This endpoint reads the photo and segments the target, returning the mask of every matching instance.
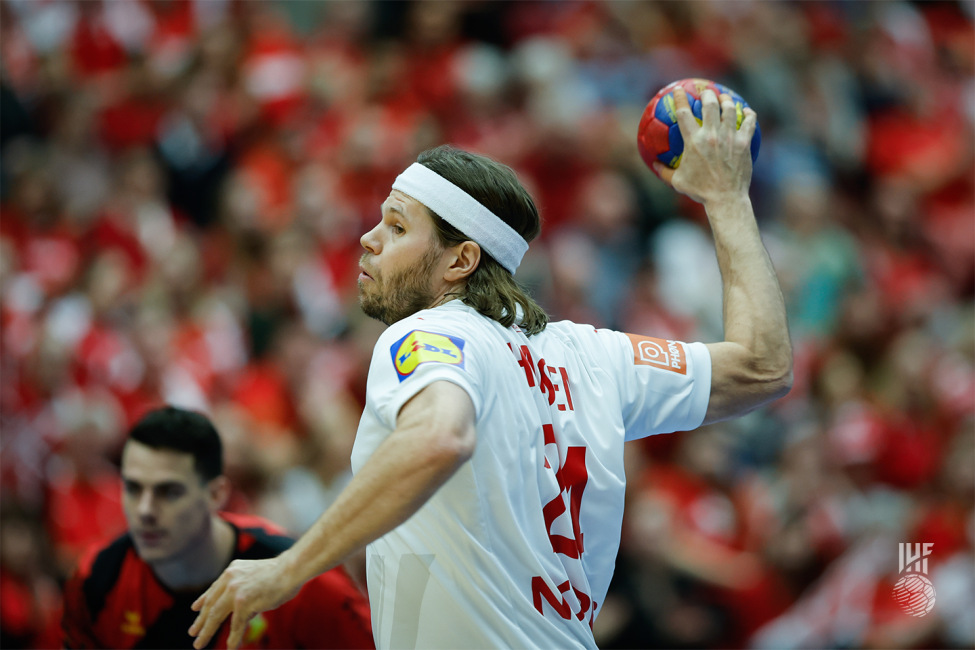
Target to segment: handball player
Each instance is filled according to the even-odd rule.
[[[792,382],[792,356],[783,300],[771,262],[763,246],[748,195],[752,169],[749,147],[757,116],[749,108],[739,131],[732,98],[704,91],[702,124],[696,122],[683,91],[676,91],[677,116],[686,147],[679,169],[656,171],[678,191],[703,204],[712,229],[723,283],[725,341],[711,344],[669,341],[566,322],[552,323],[512,278],[541,222],[533,201],[509,168],[482,157],[445,146],[425,152],[395,180],[377,226],[364,235],[359,290],[363,311],[389,325],[375,346],[368,377],[367,399],[351,457],[355,477],[335,503],[293,547],[273,559],[235,561],[192,606],[200,614],[189,630],[202,649],[231,615],[230,647],[241,644],[253,616],[282,605],[307,582],[367,545],[368,583],[374,638],[378,647],[439,648],[596,648],[591,628],[606,595],[619,546],[624,499],[624,442],[649,435],[684,430],[744,414],[787,393]]]
[[[122,456],[123,502],[129,532],[86,558],[67,586],[63,621],[64,645],[68,648],[190,648],[194,639],[186,632],[194,617],[190,605],[232,560],[273,558],[293,544],[277,527],[259,518],[219,512],[229,494],[229,481],[222,474],[222,445],[216,430],[204,415],[169,407],[150,412],[132,428]],[[253,618],[238,645],[263,648],[373,648],[367,600],[341,568],[335,568],[308,581],[295,598],[279,608]],[[215,631],[213,647],[226,647],[229,625]]]

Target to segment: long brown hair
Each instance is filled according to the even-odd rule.
[[[541,232],[541,221],[533,199],[510,168],[486,157],[444,145],[420,153],[417,161],[463,190],[510,226],[529,243]],[[518,324],[529,337],[544,330],[549,319],[544,311],[515,280],[511,273],[482,248],[480,264],[468,277],[462,300],[481,314],[509,327],[516,322],[516,309],[520,306],[523,315]],[[439,242],[445,249],[471,239],[431,210]]]

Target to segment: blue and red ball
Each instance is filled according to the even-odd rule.
[[[706,89],[711,89],[716,95],[729,94],[734,102],[737,118],[737,126],[739,129],[744,117],[743,109],[749,106],[739,94],[723,85],[705,79],[689,78],[673,82],[664,87],[651,99],[644,112],[639,127],[637,141],[638,150],[645,163],[653,170],[653,161],[658,161],[672,169],[678,169],[683,152],[684,145],[677,119],[673,92],[679,85],[686,91],[692,112],[697,119],[698,123],[702,123],[702,109],[701,94]],[[761,142],[761,133],[757,124],[751,143],[751,155],[753,164],[757,157]]]

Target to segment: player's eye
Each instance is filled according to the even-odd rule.
[[[394,224],[392,227],[393,231],[397,234],[402,234],[406,231],[405,230],[400,224]]]
[[[185,491],[182,485],[175,484],[170,485],[162,485],[157,490],[157,494],[159,498],[167,500],[173,500],[177,499],[183,495]]]
[[[129,481],[124,481],[124,489],[126,494],[131,497],[137,497],[141,490],[141,486],[137,483]]]

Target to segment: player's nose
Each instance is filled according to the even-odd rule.
[[[365,250],[374,255],[378,255],[381,248],[381,245],[378,236],[379,225],[378,225],[361,236],[360,243]]]
[[[151,490],[144,490],[139,499],[137,505],[137,512],[141,519],[154,518],[154,502],[152,492]]]

